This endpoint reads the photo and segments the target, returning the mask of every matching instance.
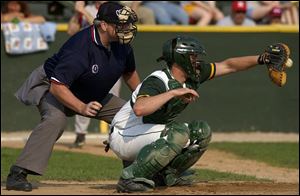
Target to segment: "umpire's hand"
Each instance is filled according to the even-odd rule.
[[[90,103],[86,104],[82,112],[82,115],[87,116],[96,116],[99,111],[100,109],[101,111],[102,106],[99,102],[95,101],[91,101],[93,102],[88,102]]]

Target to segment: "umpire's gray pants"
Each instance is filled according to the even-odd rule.
[[[75,114],[74,112],[63,106],[47,89],[45,92],[45,88],[49,89],[49,87],[42,82],[37,82],[32,78],[44,78],[45,74],[43,70],[40,66],[33,72],[16,94],[17,98],[24,103],[21,99],[28,99],[27,106],[32,99],[26,95],[41,94],[40,100],[37,106],[41,116],[41,121],[33,130],[22,152],[18,158],[15,164],[16,165],[31,171],[31,174],[35,174],[42,175],[46,168],[55,143],[61,136],[67,123],[67,117]],[[104,100],[100,101],[103,107],[102,108],[95,118],[106,121],[107,123],[111,122],[114,116],[121,108],[125,104],[125,100],[117,97],[109,93]],[[36,84],[41,84],[45,86],[41,88],[41,85]],[[36,90],[39,92],[31,92]],[[34,98],[36,101],[36,96]]]

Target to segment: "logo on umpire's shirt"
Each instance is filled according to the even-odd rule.
[[[99,68],[97,64],[96,64],[95,63],[92,67],[92,73],[96,74],[97,72],[98,74]]]

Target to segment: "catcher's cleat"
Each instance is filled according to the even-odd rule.
[[[152,191],[153,189],[153,187],[146,183],[141,182],[143,181],[137,181],[139,182],[132,180],[134,179],[126,179],[120,178],[117,185],[117,189],[116,187],[118,193],[124,193],[141,192]]]
[[[195,171],[191,170],[190,170],[183,172],[176,180],[175,184],[172,186],[185,186],[192,185],[194,182],[193,178],[194,176]]]
[[[26,178],[27,176],[27,171],[24,169],[20,167],[14,165],[10,168],[10,172],[7,177],[6,185],[6,189],[9,190],[26,191],[32,191],[32,187],[31,183],[28,182]]]
[[[155,183],[156,188],[157,187],[162,186],[185,186],[192,185],[193,183],[193,177],[195,173],[195,171],[193,170],[187,170],[183,172],[177,177],[173,176],[165,176],[162,174],[161,173],[157,173],[152,179]],[[174,178],[175,183],[171,185],[167,185],[166,181],[167,180],[165,179],[169,177]]]
[[[76,138],[72,146],[72,148],[82,148],[85,143],[85,134],[77,134]]]

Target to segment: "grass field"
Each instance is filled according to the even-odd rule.
[[[267,163],[270,165],[279,167],[290,168],[299,168],[299,143],[291,142],[261,143],[263,142],[245,142],[241,143],[231,142],[215,142],[208,147],[211,149],[216,149],[233,153],[240,157],[244,159],[248,159],[260,161]]]
[[[120,160],[113,158],[80,153],[80,157],[77,153],[61,151],[54,151],[50,159],[49,165],[44,176],[30,176],[29,179],[34,181],[45,180],[86,181],[101,180],[118,180],[122,166]],[[219,142],[210,144],[210,149],[217,149],[227,151],[234,153],[240,157],[245,159],[249,159],[261,161],[280,167],[299,168],[299,143],[241,143]],[[267,181],[266,179],[257,179],[253,176],[242,175],[203,169],[196,169],[196,179],[200,181],[260,181],[258,180]],[[1,148],[1,181],[5,180],[10,166],[14,162],[21,151],[21,149]]]
[[[44,176],[29,176],[29,180],[37,181],[42,180],[52,180],[75,181],[82,181],[105,180],[117,180],[119,176],[122,166],[120,160],[113,158],[80,153],[78,157],[78,153],[59,151],[54,151],[49,163],[49,166]],[[197,181],[226,181],[224,180],[233,181],[250,181],[259,180],[252,176],[241,175],[229,173],[221,172],[214,171],[205,169],[195,169],[196,173],[195,177]],[[6,176],[7,176],[10,165],[15,161],[18,155],[21,151],[20,149],[2,148],[1,151],[1,158],[2,162],[1,169],[1,179],[2,181],[6,180]],[[259,179],[263,181],[268,181],[265,179]]]

